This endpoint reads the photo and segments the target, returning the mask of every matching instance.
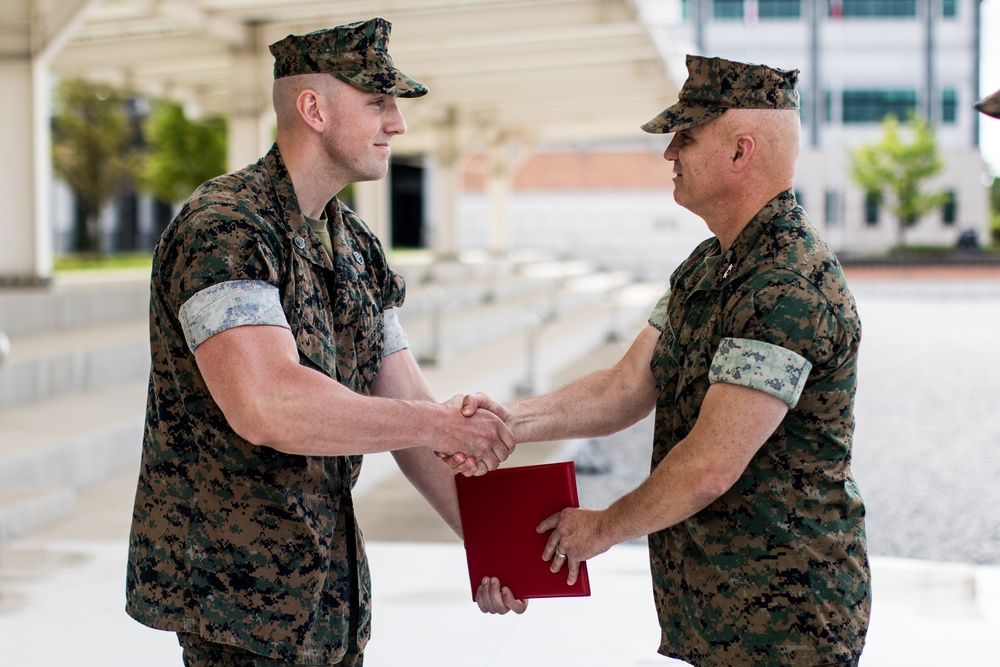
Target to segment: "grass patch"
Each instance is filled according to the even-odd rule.
[[[133,253],[117,253],[105,255],[100,257],[88,254],[73,254],[59,255],[54,258],[53,268],[55,272],[116,269],[141,268],[151,269],[152,263],[152,255],[148,252],[137,252]]]

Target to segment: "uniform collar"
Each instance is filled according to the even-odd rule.
[[[333,268],[332,259],[327,254],[319,238],[311,229],[301,210],[288,170],[275,143],[263,158],[264,167],[268,173],[280,208],[280,213],[287,227],[286,242],[290,244],[293,251],[314,263],[329,269]],[[326,207],[329,227],[332,231],[339,226],[341,219],[341,208],[335,197]]]
[[[756,246],[758,238],[766,225],[771,221],[788,213],[797,206],[793,190],[786,190],[768,202],[739,233],[733,243],[725,252],[720,254],[720,246],[717,240],[705,261],[705,273],[699,288],[707,290],[721,289],[737,275]]]

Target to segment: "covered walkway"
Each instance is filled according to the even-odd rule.
[[[256,160],[270,146],[273,126],[270,92],[272,61],[266,46],[290,33],[300,33],[379,15],[394,23],[390,51],[402,69],[430,87],[431,95],[404,103],[410,132],[393,144],[397,155],[416,156],[427,166],[434,251],[443,258],[456,253],[455,204],[463,159],[474,152],[487,155],[491,226],[490,251],[501,256],[507,249],[504,230],[504,205],[514,170],[539,142],[641,137],[637,125],[675,100],[678,86],[668,75],[668,63],[644,23],[637,0],[70,0],[5,0],[0,15],[0,94],[5,101],[5,122],[0,125],[0,146],[10,165],[23,165],[0,178],[0,197],[6,208],[0,222],[0,282],[45,283],[51,274],[52,241],[50,213],[51,171],[49,119],[52,84],[58,77],[80,77],[114,84],[143,95],[181,101],[191,113],[224,113],[229,119],[229,167],[236,168]],[[382,181],[357,187],[357,209],[375,230],[386,239],[389,218],[388,183]]]

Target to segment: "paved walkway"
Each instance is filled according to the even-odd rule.
[[[868,506],[875,594],[872,620],[862,667],[1000,666],[1000,567],[1000,504],[995,496],[1000,465],[1000,411],[995,410],[999,361],[992,342],[1000,324],[1000,280],[969,277],[901,280],[851,273],[866,329],[855,466]],[[358,499],[360,519],[367,536],[374,584],[374,637],[366,653],[366,667],[632,666],[681,664],[656,656],[657,634],[645,550],[641,544],[620,545],[590,562],[592,597],[583,599],[533,601],[525,616],[482,616],[471,600],[462,547],[382,458],[370,458]],[[91,666],[98,667],[178,667],[179,651],[172,635],[143,628],[123,614],[127,530],[135,479],[134,470],[83,494],[76,517],[0,547],[0,663],[5,667]],[[600,493],[635,480],[635,465],[620,463],[614,473],[580,479],[581,495],[590,494],[584,504],[600,505]],[[589,445],[577,442],[520,447],[511,464],[579,457]],[[621,351],[611,347],[589,360],[598,365]],[[649,435],[631,436],[638,443]]]

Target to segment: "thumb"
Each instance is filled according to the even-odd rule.
[[[480,407],[480,403],[478,397],[474,395],[466,394],[463,399],[462,404],[461,411],[464,416],[469,417],[474,416]]]

